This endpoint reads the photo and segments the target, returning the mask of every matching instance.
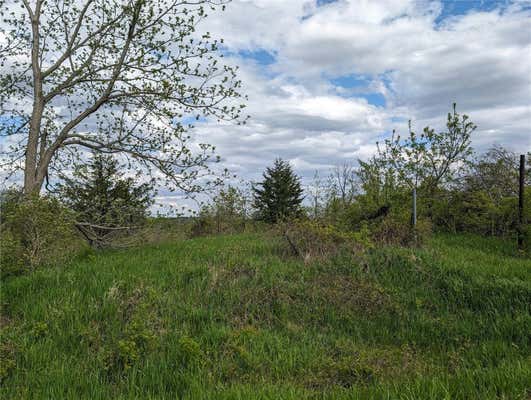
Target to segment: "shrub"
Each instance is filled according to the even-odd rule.
[[[203,205],[198,215],[194,220],[190,233],[192,237],[203,236],[215,234],[236,233],[244,232],[248,227],[250,222],[248,216],[248,205],[249,201],[244,190],[231,186],[229,186],[220,190],[210,203]]]
[[[23,270],[24,263],[23,255],[24,251],[21,242],[13,234],[10,230],[5,228],[3,224],[0,227],[0,259],[1,275],[4,276],[12,275]]]
[[[374,244],[409,246],[422,244],[431,234],[431,223],[428,217],[428,203],[422,195],[417,198],[417,209],[418,215],[416,228],[414,230],[411,223],[411,193],[407,190],[395,190],[385,203],[373,201],[369,195],[361,195],[357,197],[356,201],[341,210],[338,219],[329,219],[338,230],[352,232],[368,231],[367,236]]]
[[[369,237],[369,233],[366,226],[355,232],[348,232],[342,231],[331,225],[320,224],[319,222],[307,220],[299,220],[288,223],[279,225],[281,231],[294,254],[302,258],[307,262],[313,259],[321,259],[339,254],[340,252],[345,251],[355,254],[360,254],[367,248],[371,247],[372,243]]]
[[[201,355],[201,349],[199,344],[193,339],[186,336],[182,336],[178,341],[178,353],[180,362],[183,366],[187,366],[195,362],[200,359]]]
[[[214,220],[214,217],[203,212],[201,212],[199,216],[195,218],[191,226],[190,235],[192,238],[196,237],[207,236],[215,233],[216,232]]]
[[[81,334],[81,342],[97,354],[100,365],[105,378],[112,381],[120,378],[133,368],[141,368],[148,354],[160,344],[160,336],[166,331],[161,325],[159,310],[159,298],[157,292],[152,288],[146,286],[142,283],[132,285],[125,282],[116,282],[109,289],[104,297],[104,306],[113,311],[109,315],[109,319],[91,323]]]
[[[486,235],[513,237],[517,231],[518,225],[518,196],[506,196],[495,198],[489,193],[483,190],[471,191],[455,191],[441,191],[439,196],[432,201],[431,216],[434,227],[442,231],[457,232],[469,232]],[[524,210],[531,210],[531,191],[526,189]],[[529,211],[527,211],[526,219],[529,219]]]
[[[386,216],[380,221],[372,225],[370,231],[370,235],[373,241],[380,244],[391,245],[409,246],[414,245],[420,245],[425,242],[427,238],[432,234],[431,222],[427,219],[418,219],[416,227],[412,228],[410,217],[407,213],[401,213],[397,212]]]
[[[75,255],[80,250],[82,243],[75,231],[73,214],[61,204],[58,200],[51,197],[42,197],[38,196],[24,197],[11,195],[2,196],[1,250],[0,257],[3,276],[20,272],[26,269],[33,269],[40,266],[62,263]]]

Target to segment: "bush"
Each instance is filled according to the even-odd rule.
[[[484,235],[514,237],[518,227],[518,197],[514,195],[495,198],[485,191],[481,190],[473,191],[441,191],[441,195],[432,201],[431,216],[433,224],[440,231],[459,232],[469,232]],[[531,208],[531,190],[527,187],[525,195],[525,203],[524,208],[527,213],[526,217],[528,221]]]
[[[1,206],[2,210],[2,219],[0,231],[1,239],[1,246],[0,261],[3,276],[18,273],[41,266],[62,263],[74,256],[82,248],[82,242],[75,231],[73,214],[56,199],[49,197],[32,196],[27,198],[9,193],[2,196]]]
[[[220,224],[217,223],[216,216],[204,208],[200,212],[198,216],[194,218],[190,230],[190,235],[192,238],[197,237],[207,236],[221,233]]]
[[[294,254],[304,259],[305,262],[315,259],[322,259],[333,256],[345,251],[354,254],[359,254],[363,253],[365,249],[372,247],[372,243],[369,237],[369,231],[365,227],[356,232],[348,232],[342,231],[331,225],[321,224],[315,221],[305,220],[298,220],[289,223],[278,225],[291,250]]]
[[[369,195],[361,195],[352,203],[342,209],[332,210],[328,219],[338,230],[350,232],[358,232],[364,229],[368,231],[367,237],[375,244],[408,246],[422,244],[431,234],[431,224],[430,219],[426,217],[428,213],[426,201],[420,195],[417,199],[417,211],[419,216],[417,220],[417,225],[414,230],[411,223],[411,193],[406,190],[397,190],[384,202],[375,202]]]
[[[23,248],[20,240],[17,240],[11,231],[4,228],[3,223],[0,227],[0,259],[1,275],[6,276],[15,274],[23,269],[24,264],[23,259]]]
[[[246,231],[250,221],[248,217],[248,200],[245,192],[241,189],[229,186],[220,190],[210,203],[203,205],[198,215],[194,220],[190,233],[192,237],[204,236],[215,234],[240,233]]]
[[[409,246],[414,245],[422,245],[430,235],[432,230],[430,221],[427,219],[418,219],[416,227],[413,229],[409,216],[403,213],[395,213],[387,216],[371,227],[371,237],[373,241],[380,244],[391,245]]]

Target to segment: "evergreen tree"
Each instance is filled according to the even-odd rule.
[[[302,212],[301,204],[303,199],[303,190],[301,186],[299,177],[293,171],[291,165],[287,162],[280,159],[276,159],[273,166],[267,168],[263,175],[264,181],[253,187],[254,201],[254,206],[258,212],[258,218],[267,222],[274,223],[288,218],[300,216]]]
[[[120,175],[117,161],[111,156],[94,153],[92,159],[88,164],[76,167],[72,178],[62,176],[63,181],[59,186],[60,195],[64,201],[77,215],[77,227],[93,247],[105,247],[119,232],[123,232],[142,223],[148,215],[148,209],[153,203],[153,183],[136,184],[135,180],[131,177],[125,178]]]

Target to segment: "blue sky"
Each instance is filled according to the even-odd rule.
[[[276,56],[268,51],[263,49],[258,48],[253,50],[240,50],[238,53],[239,56],[244,59],[250,59],[263,66],[267,66],[273,64],[276,60]]]
[[[445,0],[441,2],[443,6],[441,13],[436,20],[438,23],[449,17],[463,15],[475,11],[491,11],[497,8],[507,8],[512,2],[508,0]]]

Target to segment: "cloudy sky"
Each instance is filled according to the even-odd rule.
[[[414,128],[421,130],[426,124],[443,129],[446,116],[453,102],[457,102],[459,112],[467,113],[478,126],[473,143],[478,152],[496,143],[518,151],[531,148],[531,2],[518,1],[454,0],[443,1],[410,0],[234,0],[223,13],[211,15],[202,28],[225,40],[227,59],[240,66],[240,75],[249,98],[247,111],[253,117],[245,127],[200,123],[195,130],[201,138],[217,146],[224,165],[245,179],[257,179],[264,167],[280,156],[291,161],[300,175],[309,179],[315,170],[324,170],[341,163],[367,157],[373,152],[375,142],[390,133],[393,128],[404,131],[407,119],[412,119]]]
[[[447,112],[455,101],[459,112],[468,114],[478,127],[473,140],[474,147],[480,152],[495,144],[500,144],[518,152],[531,149],[531,0],[233,0],[224,11],[213,12],[198,29],[224,39],[225,61],[240,67],[239,76],[244,83],[243,92],[249,96],[247,112],[252,116],[245,127],[205,120],[196,124],[194,135],[197,141],[215,144],[224,166],[244,180],[258,180],[262,172],[277,156],[289,160],[307,184],[317,169],[324,174],[333,166],[369,157],[375,151],[375,142],[387,136],[394,129],[403,133],[410,118],[416,131],[427,125],[443,130]],[[159,203],[181,203],[175,195],[160,191]]]

